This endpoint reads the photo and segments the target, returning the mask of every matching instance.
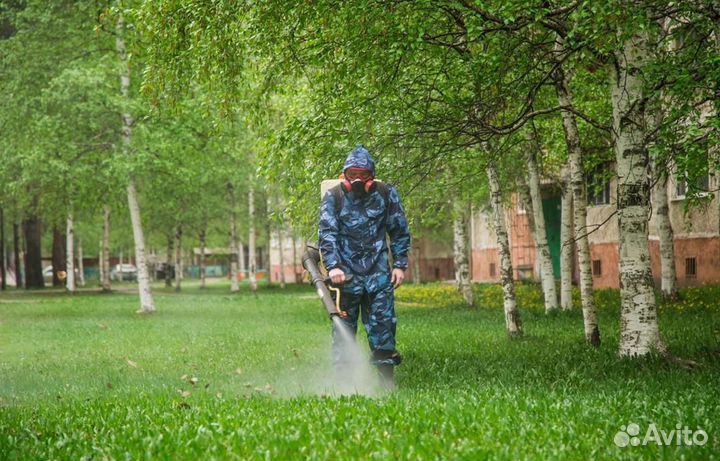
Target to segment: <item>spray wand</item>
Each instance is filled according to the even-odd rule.
[[[320,251],[316,248],[308,246],[302,258],[303,267],[308,271],[311,279],[311,284],[315,287],[320,298],[331,320],[334,317],[346,318],[348,314],[340,309],[340,304],[341,292],[339,287],[331,286],[331,278],[323,276],[320,270],[319,265],[321,258]],[[345,282],[352,280],[352,274],[345,275]],[[332,299],[331,290],[335,293],[335,300]]]

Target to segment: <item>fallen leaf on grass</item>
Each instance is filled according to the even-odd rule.
[[[128,358],[126,358],[126,362],[130,367],[134,368],[138,368],[138,364],[137,363],[133,361]]]
[[[239,375],[242,375],[243,373],[243,369],[241,368],[236,368],[235,373]]]
[[[179,392],[181,397],[184,398],[186,398],[190,396],[191,394],[190,392],[182,389],[178,389],[178,393]]]

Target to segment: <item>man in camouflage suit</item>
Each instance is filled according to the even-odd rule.
[[[319,246],[328,274],[336,286],[345,283],[345,274],[352,274],[352,278],[342,286],[341,309],[348,314],[343,320],[350,331],[355,335],[359,313],[361,313],[372,354],[371,363],[378,367],[381,376],[388,387],[394,387],[394,366],[400,364],[401,356],[397,351],[395,338],[397,321],[394,306],[394,289],[402,284],[408,264],[408,253],[410,245],[410,233],[402,205],[396,189],[384,183],[374,182],[375,164],[368,151],[362,146],[358,146],[348,156],[344,166],[344,181],[336,189],[327,192],[322,201],[319,228]],[[336,370],[341,372],[348,363],[344,356],[339,333],[333,324],[333,353]],[[390,238],[390,248],[394,260],[390,269],[386,233]]]

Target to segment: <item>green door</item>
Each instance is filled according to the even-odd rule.
[[[560,276],[560,245],[561,241],[560,237],[561,221],[561,201],[560,197],[554,197],[543,200],[543,212],[545,219],[546,231],[552,263],[554,276],[558,280]]]

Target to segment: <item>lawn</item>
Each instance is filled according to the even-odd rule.
[[[673,354],[696,361],[699,367],[689,370],[656,357],[640,360],[620,359],[616,356],[619,320],[617,291],[597,292],[603,347],[592,351],[583,341],[580,310],[548,316],[542,310],[539,288],[531,285],[518,287],[525,337],[512,342],[505,336],[499,288],[491,286],[476,286],[480,308],[464,308],[452,288],[438,285],[401,288],[398,292],[399,346],[405,361],[397,370],[398,390],[375,397],[333,395],[329,347],[329,322],[310,287],[262,288],[257,298],[246,292],[232,296],[222,284],[203,291],[190,284],[182,294],[156,287],[157,314],[136,316],[137,298],[132,294],[7,293],[0,295],[0,460],[63,459],[506,459],[720,459],[720,327],[719,288],[685,290],[683,303],[660,306],[661,331]],[[679,426],[708,433],[705,445],[659,444],[619,447],[613,442],[617,433],[631,423],[639,425],[641,439],[651,424],[668,433]]]

